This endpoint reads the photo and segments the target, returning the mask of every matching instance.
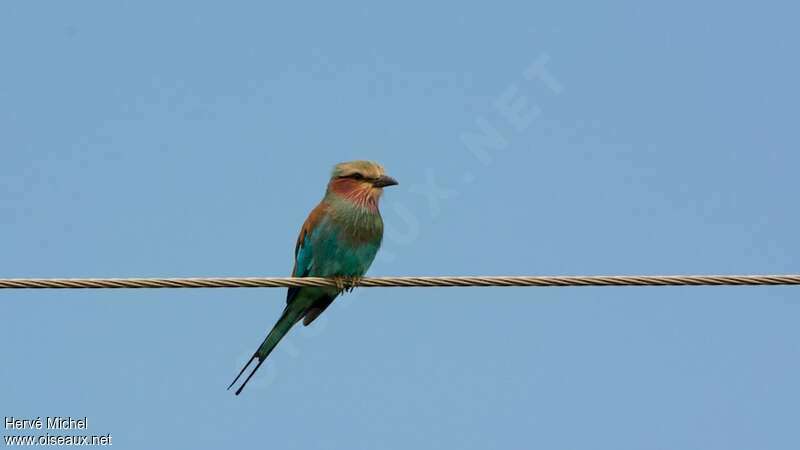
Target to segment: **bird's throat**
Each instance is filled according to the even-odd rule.
[[[329,185],[328,195],[332,200],[345,202],[355,207],[363,209],[370,212],[377,212],[382,191],[368,184],[360,183],[350,180],[336,180]]]

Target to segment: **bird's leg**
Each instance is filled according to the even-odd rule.
[[[335,276],[333,277],[332,277],[336,285],[336,287],[339,292],[343,292],[344,291],[346,286],[345,281],[345,277],[343,276]]]
[[[335,276],[333,278],[336,284],[337,289],[341,292],[351,292],[359,283],[362,277],[352,276]]]
[[[346,289],[347,292],[351,292],[356,288],[360,281],[361,281],[362,277],[356,276],[349,276],[348,278],[347,276],[347,281],[348,285]]]

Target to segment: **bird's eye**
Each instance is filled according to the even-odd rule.
[[[364,178],[365,177],[361,174],[359,173],[355,173],[351,175],[350,174],[350,178],[352,178],[356,180],[363,180]]]

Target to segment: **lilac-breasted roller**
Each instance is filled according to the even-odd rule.
[[[282,314],[262,343],[228,388],[232,387],[255,359],[259,361],[236,392],[237,396],[278,343],[294,324],[302,319],[304,325],[309,325],[323,312],[344,289],[365,274],[372,263],[381,244],[383,235],[383,223],[379,209],[379,201],[385,187],[399,184],[396,180],[386,175],[383,166],[371,161],[354,161],[337,164],[334,169],[324,197],[318,206],[311,212],[303,225],[295,247],[295,264],[292,277],[331,277],[339,279],[341,287],[293,287],[288,289],[287,304]]]

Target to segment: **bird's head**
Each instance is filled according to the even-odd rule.
[[[327,191],[360,201],[376,201],[381,195],[385,187],[393,186],[399,184],[396,180],[386,174],[383,166],[375,162],[358,160],[338,164],[334,167]]]

